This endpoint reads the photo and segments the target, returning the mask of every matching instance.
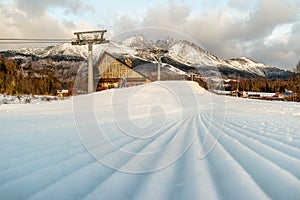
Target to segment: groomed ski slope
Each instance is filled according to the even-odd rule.
[[[168,82],[155,82],[147,85],[131,88],[109,90],[93,94],[74,97],[70,100],[34,105],[0,105],[0,200],[23,199],[162,199],[270,199],[295,200],[300,199],[300,103],[260,101],[213,95],[201,88],[195,82],[172,81]]]

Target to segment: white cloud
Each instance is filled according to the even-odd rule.
[[[296,38],[300,38],[297,31],[292,32],[287,30],[285,34],[277,34],[278,28],[287,24],[291,26],[299,21],[298,15],[300,3],[295,1],[275,0],[247,1],[242,5],[252,5],[253,9],[246,9],[240,10],[241,5],[240,1],[232,0],[225,7],[195,12],[192,7],[186,4],[181,4],[174,1],[169,1],[168,4],[160,4],[153,8],[149,8],[141,23],[137,24],[134,20],[127,17],[126,22],[131,25],[127,27],[132,29],[132,23],[139,27],[147,27],[151,26],[168,28],[176,30],[188,35],[198,41],[208,50],[212,53],[222,58],[229,58],[241,56],[246,56],[263,63],[291,69],[299,58],[296,52],[297,44],[290,42]],[[121,28],[126,29],[126,25]],[[269,38],[269,43],[265,43]],[[272,39],[273,43],[270,43],[270,39]],[[117,22],[114,26],[118,26]]]
[[[0,34],[0,38],[69,38],[73,38],[73,32],[78,30],[93,29],[84,21],[80,21],[75,24],[72,20],[63,19],[59,20],[52,17],[47,11],[47,6],[54,5],[55,1],[50,1],[17,0],[15,3],[11,2],[0,3],[0,18],[5,20],[0,20],[0,26],[3,27]],[[5,45],[1,44],[0,50],[18,47],[21,46],[13,45]],[[33,3],[35,3],[34,6],[29,6]],[[29,4],[26,7],[25,4]]]

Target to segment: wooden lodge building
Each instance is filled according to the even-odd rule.
[[[136,86],[144,84],[151,82],[151,80],[146,77],[133,69],[131,66],[131,63],[128,59],[128,62],[123,62],[119,60],[110,54],[106,52],[104,52],[102,56],[97,63],[97,68],[99,72],[99,81],[97,85],[97,91],[113,88],[127,87]]]

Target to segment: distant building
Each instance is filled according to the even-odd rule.
[[[144,84],[151,82],[148,78],[131,68],[131,62],[128,58],[124,63],[116,58],[110,54],[106,52],[104,52],[102,56],[99,60],[97,64],[97,68],[99,72],[99,81],[97,87],[97,91],[113,88],[127,87],[136,86]]]

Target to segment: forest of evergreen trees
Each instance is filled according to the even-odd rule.
[[[67,81],[64,79],[63,75],[58,76],[59,72],[54,72],[53,61],[50,61],[43,64],[34,64],[37,65],[43,65],[41,66],[36,66],[41,70],[30,70],[35,67],[30,64],[25,65],[17,59],[9,59],[2,55],[0,58],[0,93],[11,95],[29,94],[38,95],[56,95],[57,90],[64,88],[72,88],[73,86],[74,78]],[[287,79],[272,79],[264,77],[248,78],[240,78],[238,80],[232,80],[226,83],[224,89],[228,91],[236,90],[243,91],[268,92],[277,92],[282,93],[286,91],[292,91],[297,94],[297,98],[292,100],[300,101],[300,61],[294,71],[298,72],[295,77]],[[67,76],[76,77],[76,65],[73,72],[69,72]],[[197,81],[202,86],[206,88],[206,83],[200,79]],[[25,67],[28,70],[24,70],[24,65]]]
[[[3,56],[0,56],[0,93],[4,93],[10,95],[28,94],[39,95],[56,95],[57,89],[61,88],[62,84],[58,79],[58,78],[54,76],[51,70],[47,65],[43,66],[43,70],[39,73],[35,71],[30,69],[25,71],[21,66],[21,62],[17,60],[11,59],[7,59]],[[31,68],[31,64],[25,67],[27,68]]]
[[[226,88],[225,89],[225,90],[230,91],[238,89],[240,91],[252,91],[257,92],[278,93],[283,93],[292,91],[293,93],[297,93],[297,97],[295,98],[287,98],[287,100],[300,101],[300,84],[299,86],[300,80],[300,74],[298,74],[297,77],[289,79],[267,79],[261,78],[261,77],[254,80],[242,79],[237,82],[236,81],[232,81],[228,83]]]

